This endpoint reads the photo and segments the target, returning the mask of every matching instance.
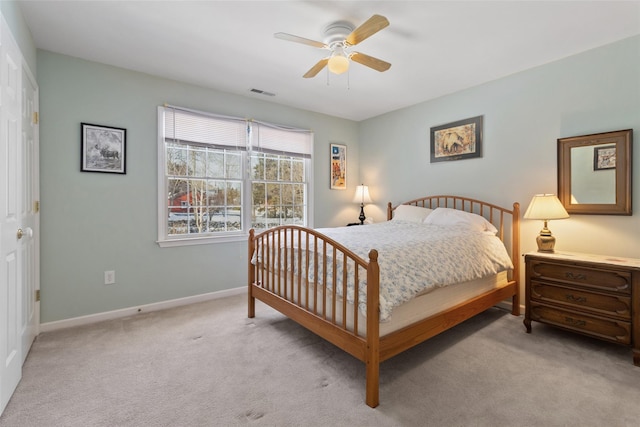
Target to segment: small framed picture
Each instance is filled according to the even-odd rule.
[[[616,168],[616,145],[609,145],[611,146],[598,147],[594,147],[594,171],[612,169]]]
[[[86,172],[98,172],[124,174],[126,173],[126,129],[85,123],[81,123],[81,171]]]
[[[347,146],[340,144],[330,143],[330,162],[331,166],[330,177],[330,188],[333,189],[346,190],[347,186],[346,179],[347,162],[346,155]]]
[[[435,162],[455,160],[478,157],[481,157],[482,140],[483,116],[478,116],[472,118],[461,120],[443,125],[432,127],[430,134],[431,138],[430,145],[430,159],[431,163]]]

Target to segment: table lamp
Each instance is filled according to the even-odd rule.
[[[556,239],[548,228],[547,224],[549,220],[569,218],[569,215],[555,194],[539,194],[534,195],[524,215],[524,219],[536,219],[544,221],[544,225],[536,239],[539,252],[554,252],[554,248]]]
[[[366,218],[364,211],[364,204],[366,203],[368,204],[373,202],[369,194],[368,186],[363,184],[357,186],[355,195],[353,201],[355,203],[360,203],[360,213],[359,218],[361,226]]]

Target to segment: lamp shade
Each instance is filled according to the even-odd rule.
[[[524,219],[552,220],[569,218],[569,215],[555,194],[538,194],[533,197],[524,215]]]
[[[369,194],[369,191],[368,186],[364,185],[359,185],[357,186],[355,195],[353,201],[353,203],[365,204],[369,204],[373,202]]]

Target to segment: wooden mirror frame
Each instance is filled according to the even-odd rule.
[[[564,138],[558,138],[558,197],[569,214],[627,215],[632,215],[632,129]],[[603,145],[604,144],[616,146],[615,185],[615,203],[609,204],[594,204],[584,203],[580,204],[572,203],[571,192],[571,149],[577,147]]]

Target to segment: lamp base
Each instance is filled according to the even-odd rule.
[[[365,206],[363,205],[365,204],[361,203],[361,208],[359,218],[361,226],[362,224],[363,226],[364,221],[366,218],[363,207]]]
[[[553,253],[556,239],[553,235],[549,234],[539,234],[536,239],[538,247],[538,252],[542,252]]]

